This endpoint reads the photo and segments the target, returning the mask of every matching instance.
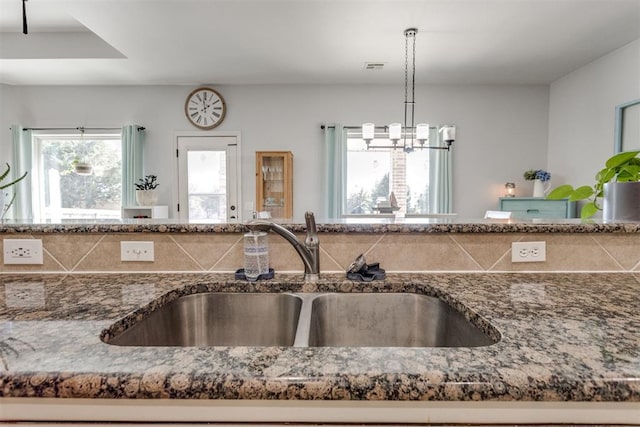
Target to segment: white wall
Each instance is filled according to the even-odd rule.
[[[576,186],[593,184],[595,175],[604,165],[605,160],[614,154],[614,143],[615,106],[640,97],[640,39],[639,39],[561,78],[550,85],[548,166],[553,178],[553,186],[568,183]]]
[[[11,154],[9,141],[11,134],[9,128],[17,119],[17,113],[19,109],[16,105],[14,94],[15,90],[13,86],[2,84],[0,84],[0,171],[5,171],[5,163],[11,163]]]
[[[465,218],[481,218],[485,210],[495,208],[506,181],[516,181],[520,195],[530,195],[530,183],[523,182],[522,175],[525,169],[547,167],[548,86],[460,86],[417,87],[417,117],[432,124],[454,123],[458,128],[454,151],[454,210]],[[323,135],[319,126],[324,122],[335,122],[347,125],[358,125],[366,121],[384,124],[402,120],[404,88],[397,86],[247,85],[243,86],[217,86],[227,102],[228,112],[224,122],[216,130],[240,131],[242,136],[242,153],[243,207],[255,198],[254,154],[255,150],[291,150],[294,154],[294,217],[301,220],[305,210],[313,210],[323,217],[321,146]],[[160,203],[176,206],[170,184],[175,164],[175,148],[173,138],[175,131],[193,131],[183,114],[184,99],[193,86],[88,87],[84,86],[18,86],[1,88],[2,104],[6,103],[5,94],[9,90],[17,102],[10,105],[11,113],[7,116],[26,127],[118,127],[125,123],[136,123],[147,127],[146,172],[158,174],[160,182]],[[0,142],[0,161],[8,158],[10,132],[3,130]]]

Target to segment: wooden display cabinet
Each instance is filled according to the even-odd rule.
[[[292,218],[293,214],[293,154],[288,151],[274,151],[264,152],[260,151],[256,153],[256,211],[266,211],[270,213],[272,218]]]

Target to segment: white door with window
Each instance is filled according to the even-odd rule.
[[[209,136],[177,136],[178,173],[178,210],[179,218],[192,221],[205,220],[218,220],[224,222],[237,222],[241,220],[238,203],[239,197],[239,182],[238,135],[226,135]]]

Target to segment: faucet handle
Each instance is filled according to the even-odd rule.
[[[315,219],[313,212],[307,211],[305,214],[305,219],[307,231],[306,232],[305,244],[307,247],[314,246],[319,246],[319,240],[317,234],[317,230],[316,226]]]
[[[315,220],[314,213],[310,211],[306,211],[308,212],[305,212],[305,218],[307,230],[307,233],[317,234]]]

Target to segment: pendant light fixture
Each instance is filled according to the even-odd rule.
[[[83,159],[78,160],[74,162],[74,171],[77,175],[86,176],[91,175],[93,170],[92,165],[88,162],[86,158],[87,156],[84,135],[85,130],[84,127],[80,127],[76,128],[80,131],[81,139],[81,145],[83,153]]]
[[[379,148],[402,149],[408,153],[418,149],[440,149],[449,150],[451,145],[455,140],[455,125],[449,125],[443,126],[439,129],[424,123],[415,124],[415,60],[417,27],[404,30],[405,40],[405,50],[404,111],[404,123],[393,123],[381,129],[388,134],[388,138],[393,145],[370,145],[371,141],[375,138],[376,127],[374,123],[363,123],[362,128],[362,139],[366,142],[367,148]],[[442,139],[446,144],[442,146],[429,145],[429,136],[431,128],[437,130],[442,134]],[[408,73],[411,64],[411,74]]]

